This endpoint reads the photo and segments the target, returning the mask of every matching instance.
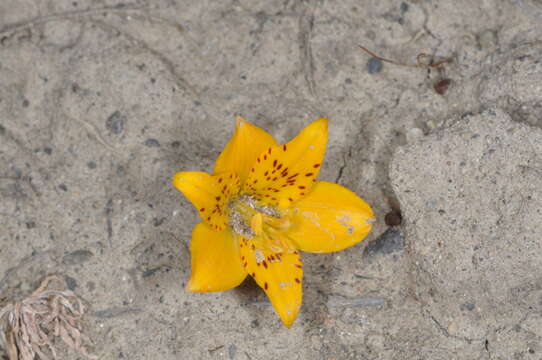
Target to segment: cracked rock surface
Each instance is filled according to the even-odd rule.
[[[423,309],[448,336],[471,342],[484,341],[497,358],[510,359],[520,354],[539,353],[540,347],[542,305],[540,301],[542,294],[542,240],[540,236],[542,220],[542,130],[513,122],[502,110],[488,110],[479,115],[467,117],[413,145],[400,149],[393,160],[390,176],[407,220],[406,232],[417,298],[423,303]]]
[[[539,260],[536,233],[540,233],[540,134],[540,21],[535,0],[453,1],[345,1],[42,0],[0,0],[0,302],[31,291],[46,273],[65,275],[68,285],[90,305],[87,330],[97,345],[94,352],[104,359],[451,359],[540,358]],[[328,148],[319,179],[341,183],[371,203],[378,218],[372,233],[363,243],[337,254],[304,254],[304,302],[299,318],[291,329],[283,328],[262,291],[250,282],[226,293],[192,294],[184,291],[189,274],[188,241],[199,216],[189,203],[170,185],[173,173],[183,170],[209,171],[232,131],[235,115],[240,115],[286,142],[317,116],[331,118]],[[431,54],[429,60],[453,59],[441,68],[398,66],[372,59],[357,46],[361,44],[384,57],[415,65],[418,53]],[[386,226],[385,214],[402,211],[404,225]],[[450,79],[448,87],[436,86],[438,81]],[[65,352],[61,359],[75,359],[77,355]]]

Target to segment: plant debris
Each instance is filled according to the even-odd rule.
[[[6,350],[9,360],[58,359],[55,347],[55,338],[59,337],[68,346],[90,359],[97,359],[97,357],[88,353],[86,345],[91,343],[90,339],[82,333],[81,322],[85,310],[81,299],[73,292],[67,289],[67,284],[63,279],[54,275],[45,278],[34,292],[23,300],[9,303],[0,310],[0,343]],[[62,290],[51,289],[49,285],[53,280],[61,284]]]

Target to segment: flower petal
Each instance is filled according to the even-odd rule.
[[[202,219],[214,230],[223,230],[226,226],[228,221],[227,212],[227,206],[230,199],[238,193],[240,185],[240,179],[236,174],[231,172],[212,175],[202,172],[180,172],[174,175],[173,182],[174,186],[182,192],[192,203],[197,209]]]
[[[290,209],[286,210],[291,217],[292,225],[286,233],[292,242],[300,249],[307,252],[318,252],[322,253],[342,250],[359,242],[370,232],[374,216],[372,210],[368,204],[354,193],[343,186],[327,182],[319,181],[315,185],[310,193],[304,198],[292,205]]]
[[[249,193],[262,203],[283,208],[306,195],[312,187],[319,172],[324,155],[327,142],[327,119],[322,118],[315,121],[302,130],[299,135],[286,144],[270,147],[256,158],[256,163],[250,170],[249,176],[241,192]]]
[[[243,238],[240,239],[240,247],[241,259],[246,270],[255,280],[260,287],[264,290],[271,302],[275,310],[286,327],[290,327],[295,320],[301,306],[302,298],[302,279],[303,273],[301,260],[298,252],[281,252],[277,253],[257,247],[254,240]]]
[[[214,171],[215,174],[221,172],[232,171],[238,174],[243,182],[246,179],[250,168],[256,160],[256,157],[266,149],[272,146],[276,145],[274,138],[265,131],[251,124],[239,116],[236,119],[236,129],[233,137],[228,143],[216,161]]]
[[[194,292],[211,292],[228,290],[237,286],[244,280],[247,274],[242,265],[240,258],[238,241],[234,237],[228,229],[220,231],[215,231],[203,222],[196,225],[193,231],[190,245],[192,270],[187,289]]]

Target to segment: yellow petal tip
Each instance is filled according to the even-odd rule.
[[[246,120],[242,117],[240,116],[236,116],[235,121],[236,119],[236,126],[237,128],[244,124],[245,122],[246,124]]]

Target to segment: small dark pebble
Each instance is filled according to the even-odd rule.
[[[258,328],[259,326],[259,321],[256,319],[251,322],[251,327],[254,328]]]
[[[36,227],[36,223],[33,221],[30,221],[26,222],[26,225],[27,229],[31,229]]]
[[[125,118],[120,112],[121,111],[116,111],[108,117],[105,124],[107,129],[112,133],[118,135],[122,133],[124,128]]]
[[[448,89],[451,84],[451,79],[443,79],[434,83],[434,89],[438,94],[443,95]]]
[[[194,103],[193,104],[197,106],[203,105],[202,104],[202,102],[201,102],[197,100],[196,100],[192,102]]]
[[[22,103],[22,106],[25,108],[27,108],[30,104],[29,100],[25,99],[24,99]]]
[[[1,124],[0,126],[0,135],[4,135],[5,133],[5,129]]]
[[[465,303],[460,305],[460,310],[466,310],[471,311],[475,309],[475,304],[471,303]]]
[[[66,192],[68,191],[68,189],[66,185],[64,184],[60,184],[58,187],[62,190]]]
[[[230,360],[234,360],[235,358],[237,349],[235,344],[230,344],[228,347],[228,355]]]
[[[162,225],[166,218],[164,217],[160,218],[154,218],[153,221],[153,225],[156,227],[160,226],[161,225]]]
[[[402,14],[403,14],[409,10],[409,5],[407,3],[403,2],[400,5],[400,10]]]
[[[396,210],[392,210],[385,215],[385,221],[386,225],[391,226],[397,226],[401,224],[402,222],[402,217],[401,212]]]
[[[400,231],[393,228],[389,228],[375,240],[368,244],[364,252],[366,255],[371,256],[377,254],[388,254],[402,250],[404,247],[404,234]]]
[[[150,138],[146,140],[144,144],[148,147],[160,147],[160,145],[159,141],[153,138]]]
[[[382,69],[383,66],[382,61],[376,58],[372,57],[373,58],[370,58],[367,64],[367,69],[369,73],[370,74],[379,73]]]
[[[173,141],[171,144],[172,147],[174,148],[178,148],[180,146],[181,142],[179,141]]]
[[[73,278],[69,276],[65,276],[66,283],[69,290],[73,291],[74,290],[78,287],[77,281]]]
[[[116,172],[118,176],[122,177],[122,176],[126,175],[126,172],[125,168],[121,165],[120,164],[117,168]]]
[[[51,149],[53,148],[48,147],[44,147],[43,150],[47,155],[51,155],[53,150]]]
[[[74,265],[83,263],[87,261],[95,255],[90,251],[86,250],[77,250],[75,251],[64,255],[62,262],[66,265]]]
[[[97,165],[94,161],[88,161],[87,163],[87,167],[90,169],[94,169],[98,166]]]

